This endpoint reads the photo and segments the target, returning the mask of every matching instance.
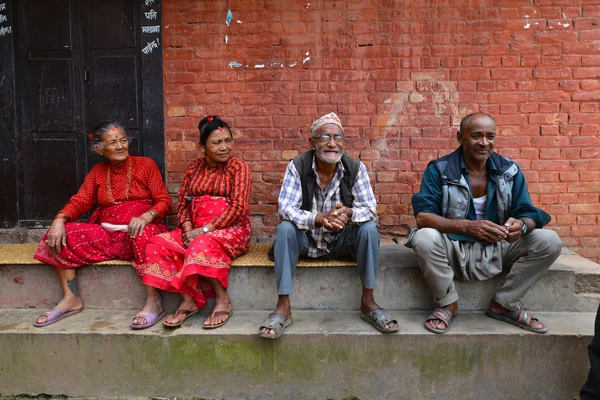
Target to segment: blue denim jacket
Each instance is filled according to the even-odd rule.
[[[430,163],[426,169],[422,180],[420,192],[413,195],[412,202],[415,217],[421,212],[434,214],[453,219],[463,219],[476,220],[476,215],[473,203],[468,171],[465,164],[461,146],[454,152]],[[547,213],[533,206],[527,187],[524,175],[515,162],[494,152],[487,162],[489,176],[487,190],[486,219],[497,224],[502,224],[510,217],[517,218],[528,217],[536,222],[536,228],[540,228],[546,225],[551,219]],[[477,239],[468,235],[449,234],[449,239],[458,240],[476,241]],[[448,202],[448,195],[454,196]]]

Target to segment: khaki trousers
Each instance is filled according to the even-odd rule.
[[[450,240],[447,235],[431,228],[420,228],[414,235],[408,246],[413,249],[428,286],[432,292],[436,303],[440,306],[446,306],[458,300],[459,296],[455,288],[454,277],[465,280],[485,280],[493,277],[505,269],[510,270],[493,298],[500,304],[510,310],[517,310],[522,307],[521,300],[527,292],[549,268],[559,255],[562,247],[562,242],[556,232],[546,229],[536,229],[514,243],[501,242],[495,243],[460,241]]]

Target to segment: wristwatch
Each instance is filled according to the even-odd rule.
[[[523,225],[521,229],[522,236],[525,236],[528,231],[528,229],[527,225],[523,219],[519,219],[522,223]]]
[[[206,234],[207,232],[208,234],[209,230],[207,226],[203,226],[202,229],[202,233]]]

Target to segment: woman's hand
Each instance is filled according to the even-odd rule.
[[[210,223],[201,227],[195,229],[191,229],[192,225],[186,221],[182,226],[182,241],[187,248],[194,238],[205,233],[209,233],[215,231],[214,226]]]
[[[128,225],[128,233],[129,237],[133,239],[137,235],[141,236],[144,228],[147,225],[153,221],[154,217],[151,213],[146,212],[139,217],[135,217],[131,219]]]
[[[202,228],[197,228],[184,232],[182,235],[182,240],[185,246],[186,246],[187,248],[194,238],[202,234]]]
[[[65,220],[61,218],[56,218],[53,222],[48,232],[46,243],[51,250],[56,254],[60,253],[60,252],[66,245],[66,237]]]

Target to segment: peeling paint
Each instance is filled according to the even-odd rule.
[[[242,24],[242,21],[241,20],[237,20],[236,23],[238,24]]]
[[[226,25],[229,26],[231,22],[232,18],[233,20],[233,15],[231,11],[232,10],[228,10],[226,18]]]
[[[293,62],[295,63],[289,64],[289,67],[295,67],[297,64],[297,62]]]
[[[225,40],[224,38],[225,44],[228,44],[228,35],[225,35]]]
[[[242,66],[241,64],[235,61],[233,61],[229,63],[229,66],[232,68],[238,68]]]
[[[312,58],[309,57],[305,57],[307,58],[303,59],[302,63],[304,64]]]
[[[258,64],[253,67],[255,68],[264,68],[264,64]]]

